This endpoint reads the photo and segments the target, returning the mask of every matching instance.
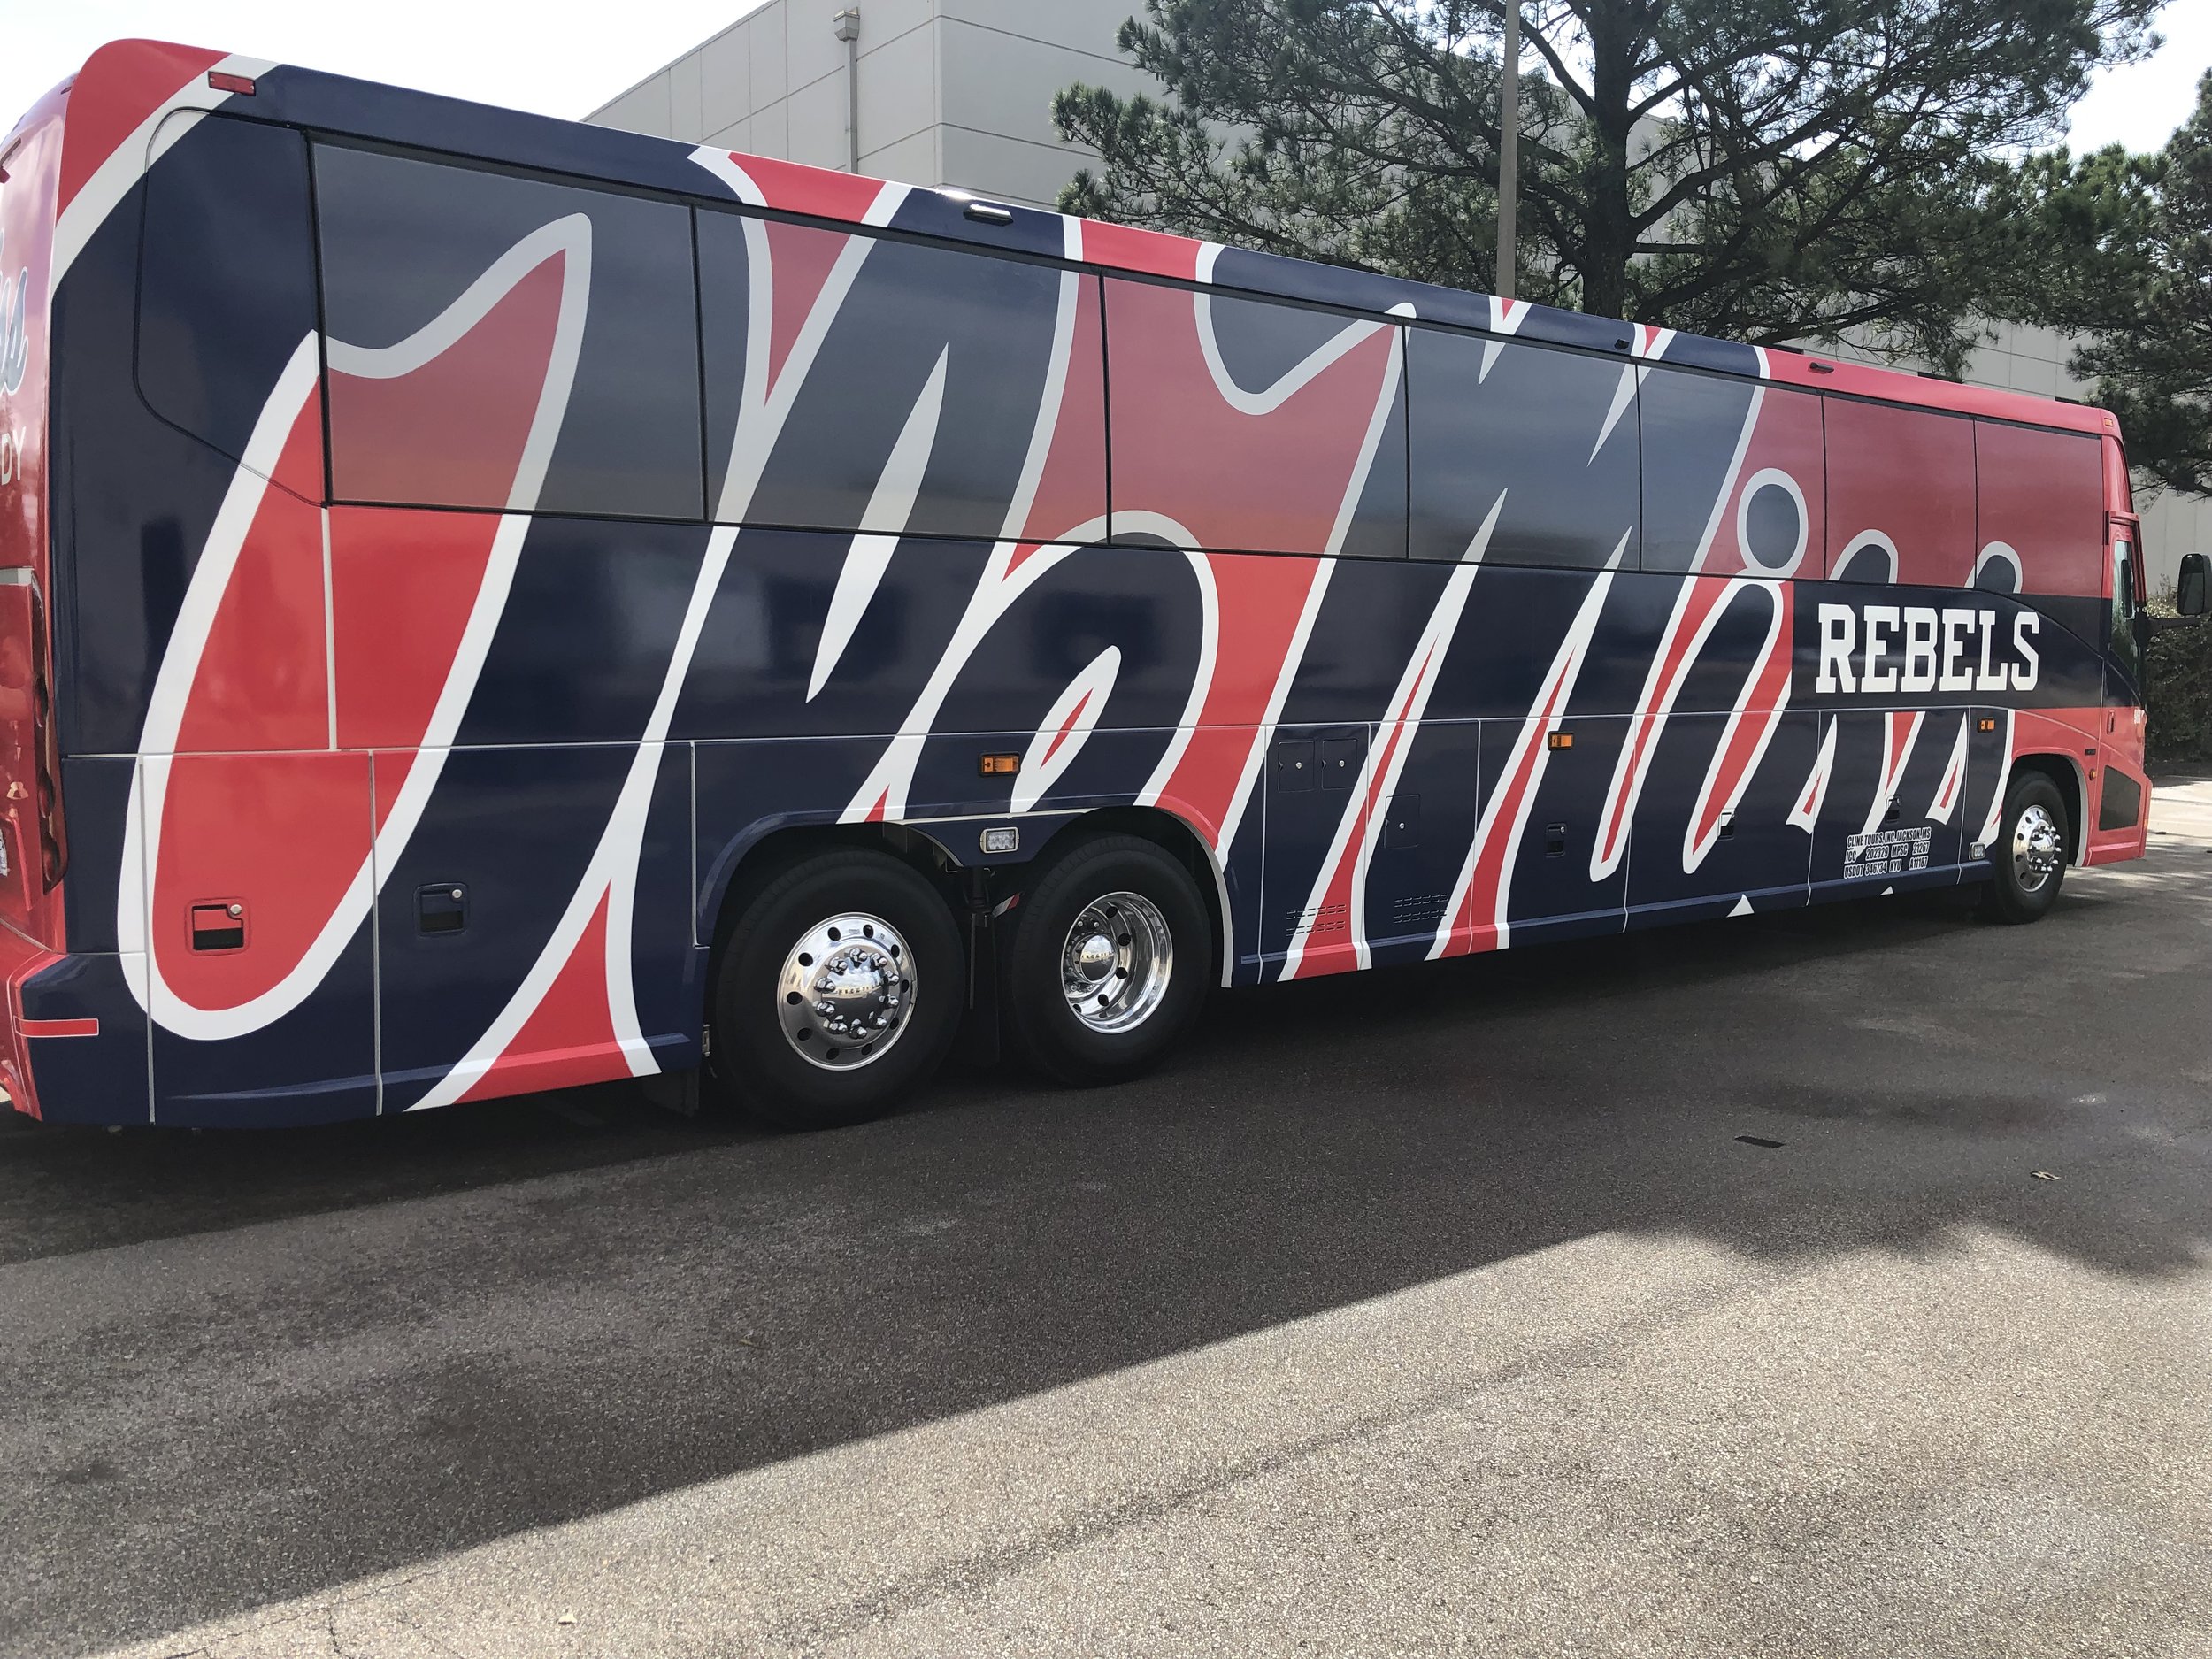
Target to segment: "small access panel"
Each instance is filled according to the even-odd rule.
[[[1267,764],[1266,845],[1261,950],[1269,961],[1279,961],[1296,941],[1341,933],[1347,907],[1341,901],[1315,900],[1314,892],[1339,827],[1354,802],[1365,764],[1369,737],[1365,726],[1279,727],[1269,749]]]

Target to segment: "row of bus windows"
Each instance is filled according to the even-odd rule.
[[[1153,538],[1210,548],[1636,569],[1745,569],[1957,586],[1971,580],[1996,542],[2035,591],[2098,591],[2101,476],[2095,440],[1780,389],[1611,358],[1052,268],[297,139],[273,129],[211,120],[157,167],[148,203],[140,382],[157,411],[220,443],[222,362],[205,334],[325,327],[331,490],[337,500],[726,521],[986,538]],[[315,256],[284,253],[271,228],[303,220],[311,169]],[[233,281],[240,242],[260,248],[258,295]]]

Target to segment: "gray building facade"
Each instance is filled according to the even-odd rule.
[[[1048,116],[1051,94],[1077,81],[1139,91],[1147,81],[1113,51],[1117,26],[1141,6],[1133,0],[765,0],[718,34],[585,118],[597,124],[832,168],[848,167],[856,142],[849,114],[856,108],[859,173],[926,187],[957,186],[993,198],[1048,208],[1088,153],[1059,142]],[[857,12],[853,40],[840,39],[839,13]]]

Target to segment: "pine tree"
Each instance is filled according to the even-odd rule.
[[[2148,50],[2147,20],[2161,0],[1525,0],[1517,292],[1555,304],[1769,344],[1834,339],[1851,330],[1954,370],[1974,342],[1974,315],[2024,283],[2018,181],[2006,157],[2053,138],[2093,68]],[[1067,211],[1478,289],[1494,288],[1502,0],[1146,0],[1146,16],[1121,27],[1119,50],[1163,85],[1165,100],[1075,85],[1055,99],[1060,132],[1102,157],[1062,193]]]
[[[2105,151],[2067,169],[2042,204],[2076,278],[2055,288],[2050,319],[2093,334],[2071,365],[2077,375],[2097,381],[2097,401],[2119,415],[2132,465],[2173,488],[2212,495],[2212,71],[2200,81],[2197,107],[2161,152],[2145,157]]]

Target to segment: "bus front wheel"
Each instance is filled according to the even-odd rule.
[[[964,953],[957,926],[947,904],[918,872],[887,854],[865,849],[844,849],[811,856],[769,879],[745,903],[720,958],[714,987],[714,1071],[748,1112],[777,1127],[810,1130],[853,1124],[880,1115],[935,1071],[954,1039],[964,1002]]]
[[[1082,841],[1049,864],[1023,897],[1010,954],[1007,1005],[1016,1050],[1036,1069],[1064,1084],[1087,1087],[1118,1082],[1139,1074],[1156,1062],[1187,1027],[1202,1002],[1213,953],[1205,905],[1189,872],[1161,847],[1137,836],[1108,833]]]
[[[2008,792],[1995,841],[1988,849],[1993,875],[1985,891],[1984,908],[1988,916],[2011,925],[2038,921],[2055,903],[2065,873],[2068,843],[2067,809],[2055,783],[2039,772],[2024,772],[2015,778]]]

